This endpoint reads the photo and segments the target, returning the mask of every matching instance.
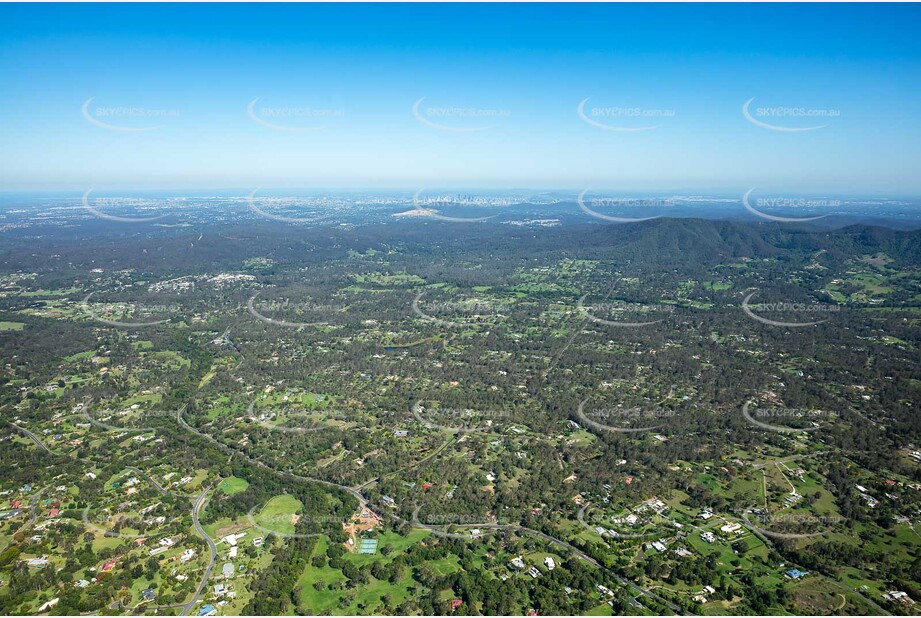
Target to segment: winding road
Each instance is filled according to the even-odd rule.
[[[24,427],[8,421],[8,424],[18,430],[25,435],[30,439],[37,445],[42,449],[49,454],[54,454],[48,447],[44,445],[41,441],[35,434]]]
[[[433,458],[454,442],[456,438],[452,436],[429,454],[421,459],[411,464],[399,469],[389,472],[378,477],[373,478],[361,484],[354,487],[355,490],[360,491],[371,485],[375,484],[384,478],[399,474],[422,464]]]
[[[210,485],[197,497],[194,503],[192,511],[193,524],[196,531],[208,544],[210,552],[210,559],[201,581],[198,586],[194,595],[187,603],[183,605],[180,615],[187,615],[192,609],[198,601],[213,571],[217,558],[217,548],[215,543],[202,527],[200,523],[199,514],[206,502],[208,493],[211,489]]]
[[[608,529],[608,534],[613,538],[625,540],[632,539],[640,539],[658,535],[662,532],[653,531],[648,533],[636,534],[625,534],[613,532]],[[594,527],[587,523],[584,518],[585,511],[591,506],[591,503],[586,503],[581,507],[577,513],[577,520],[588,530],[597,534],[597,532]],[[606,546],[611,547],[604,540]]]
[[[858,590],[836,579],[820,574],[817,575],[836,585],[849,591],[865,602],[877,612],[877,615],[892,615],[874,601],[863,594]],[[749,524],[748,520],[743,518],[746,524],[746,527],[750,529],[754,535],[764,542],[772,550],[777,551],[775,544],[771,539],[764,535],[760,529]],[[799,567],[795,563],[788,561],[788,565],[794,567]]]
[[[481,524],[459,524],[459,528],[503,529],[536,536],[547,542],[568,550],[581,559],[609,575],[638,594],[656,601],[668,607],[678,615],[683,615],[681,609],[675,605],[618,574],[603,565],[592,557],[563,540],[540,531],[516,524],[503,524],[483,523]],[[177,412],[177,421],[183,428],[208,441],[225,451],[238,455],[255,465],[281,476],[331,487],[347,492],[358,500],[362,508],[367,508],[369,501],[359,490],[383,478],[379,477],[353,488],[322,479],[301,476],[278,470],[192,427],[182,417],[188,405],[184,405]],[[440,535],[449,535],[436,527],[423,524],[417,518],[418,508],[413,515],[414,520],[411,524]],[[445,448],[455,440],[453,436],[422,461],[427,460]],[[197,523],[197,509],[192,514],[200,535],[207,536]],[[201,588],[210,573],[210,568],[200,587]],[[202,501],[206,494],[202,494],[196,504]],[[189,608],[197,599],[197,595],[188,606]],[[406,521],[394,515],[395,520]],[[423,462],[419,460],[414,466]]]
[[[367,508],[368,501],[362,493],[354,488],[322,479],[307,477],[276,469],[259,460],[248,455],[238,449],[234,448],[191,426],[183,419],[182,415],[187,408],[186,404],[177,411],[177,420],[183,428],[208,441],[224,451],[241,457],[250,463],[283,477],[322,485],[335,488],[350,494],[358,500],[362,508]]]
[[[682,615],[681,609],[675,605],[618,574],[603,565],[592,557],[563,540],[540,531],[516,524],[503,524],[484,523],[480,524],[459,524],[459,528],[476,528],[502,530],[512,530],[520,533],[533,535],[547,542],[568,550],[581,559],[609,575],[638,594],[656,601],[668,607],[677,614]],[[359,490],[380,479],[376,478],[359,486],[359,489],[338,484],[327,480],[301,476],[278,470],[194,428],[185,421],[182,416],[188,405],[184,405],[177,412],[177,422],[186,430],[210,442],[223,450],[240,456],[253,464],[283,477],[316,483],[344,491],[355,497],[363,508],[367,508],[369,501]],[[193,514],[196,530],[213,545],[198,523],[197,511],[208,490],[198,498]],[[416,516],[418,508],[411,524],[436,533],[448,534],[434,527],[422,524]],[[213,558],[205,577],[199,587],[199,592],[186,607],[190,608],[197,599],[214,563]],[[452,437],[427,458],[428,459],[445,448],[454,441]],[[212,548],[212,555],[216,557],[216,548]]]
[[[34,526],[37,520],[38,513],[37,509],[40,496],[51,487],[50,486],[40,489],[33,497],[30,506],[30,517],[29,521],[23,524],[17,532],[13,534],[10,542],[1,550],[4,551],[16,543],[15,538],[16,534],[27,530]]]
[[[468,529],[475,528],[479,529],[510,530],[520,533],[535,536],[549,543],[567,550],[577,557],[607,574],[639,595],[652,599],[668,607],[678,615],[684,615],[680,608],[652,592],[645,589],[608,568],[586,553],[563,540],[540,531],[516,524],[480,523],[471,523],[469,524],[452,524],[453,527]],[[442,531],[440,527],[424,524],[418,520],[418,507],[413,513],[413,525],[429,531],[438,536],[449,536],[453,538],[463,537],[470,541],[470,537]]]
[[[145,427],[135,428],[114,426],[97,420],[90,415],[88,408],[85,408],[82,415],[91,424],[107,431],[115,432],[134,433],[147,433],[154,432],[157,430],[152,427]]]
[[[163,487],[148,473],[138,468],[131,466],[127,466],[126,469],[133,471],[143,476],[157,491],[163,495],[175,496],[176,495]]]

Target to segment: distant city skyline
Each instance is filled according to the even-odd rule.
[[[805,194],[919,195],[921,124],[921,48],[915,32],[921,12],[917,5],[593,5],[233,5],[0,5],[0,20],[9,25],[0,36],[0,71],[5,95],[0,101],[0,192],[52,192],[239,189],[346,190],[472,189],[669,191],[732,195],[756,186],[768,192],[797,190]]]

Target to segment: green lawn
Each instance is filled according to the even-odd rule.
[[[77,353],[66,357],[65,356],[63,360],[67,362],[75,362],[83,360],[87,360],[95,356],[96,352],[95,350],[88,350],[88,351]]]
[[[607,603],[603,603],[587,611],[585,615],[592,616],[608,616],[613,615],[613,610]]]
[[[284,534],[293,534],[295,530],[295,514],[302,509],[302,503],[292,496],[288,495],[274,496],[266,504],[254,517],[257,524],[269,530]]]
[[[27,297],[58,296],[65,296],[79,292],[82,288],[72,287],[73,288],[66,289],[46,290],[42,289],[20,292],[20,296]]]
[[[231,496],[245,491],[249,486],[249,482],[243,479],[237,477],[231,476],[220,483],[219,488],[222,491],[226,494]]]
[[[235,520],[225,517],[223,517],[213,522],[202,526],[206,533],[213,538],[217,538],[218,534],[217,531],[246,522],[245,517],[241,519]]]
[[[328,611],[333,614],[368,614],[381,607],[381,597],[386,594],[391,595],[393,605],[398,605],[413,594],[418,584],[412,579],[412,569],[405,569],[400,579],[394,583],[374,578],[351,594],[345,589],[330,589],[346,579],[341,570],[332,568],[327,564],[320,568],[308,564],[298,583],[301,602],[316,614]],[[405,537],[391,532],[380,535],[379,549],[389,545],[392,551],[386,557],[379,552],[373,555],[360,555],[356,553],[347,553],[343,558],[359,566],[379,561],[388,563],[401,554],[409,547],[425,538],[430,533],[416,528]],[[458,569],[456,555],[450,558],[429,563],[440,573],[449,573]],[[329,540],[321,536],[314,550],[313,556],[325,554]],[[323,582],[322,590],[316,590],[314,585],[318,582]]]

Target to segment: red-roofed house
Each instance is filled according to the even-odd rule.
[[[461,599],[453,599],[451,602],[451,610],[455,610],[461,606],[463,602]]]
[[[60,511],[56,508],[52,508],[49,513],[50,518],[54,518],[58,516]]]
[[[14,500],[10,502],[10,506],[13,508],[19,508],[22,504],[21,500]]]

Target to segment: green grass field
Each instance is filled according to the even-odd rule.
[[[302,503],[292,496],[288,495],[274,496],[266,504],[254,517],[257,524],[269,530],[284,534],[293,534],[295,530],[295,516],[302,507]]]
[[[62,296],[65,296],[79,292],[81,288],[74,287],[67,289],[46,290],[42,289],[21,292],[19,296],[28,297]]]
[[[400,579],[394,583],[371,577],[369,583],[351,593],[345,588],[337,588],[346,579],[341,570],[332,568],[327,564],[319,568],[312,565],[307,566],[298,583],[301,602],[315,614],[327,612],[334,614],[365,614],[372,613],[381,606],[381,597],[389,593],[394,605],[401,603],[417,590],[418,585],[412,578],[412,569],[405,569]],[[410,546],[425,538],[430,533],[416,529],[405,537],[392,533],[380,534],[380,547],[389,546],[393,550],[387,557],[380,554],[370,555],[346,554],[343,558],[359,566],[378,561],[389,562],[404,552]],[[430,564],[440,573],[449,573],[460,567],[448,560],[440,560]],[[329,540],[322,536],[316,546],[312,556],[325,554]],[[317,591],[315,584],[322,582],[321,589]]]
[[[228,495],[234,495],[245,491],[249,486],[249,482],[244,479],[232,476],[219,483],[219,489]]]

